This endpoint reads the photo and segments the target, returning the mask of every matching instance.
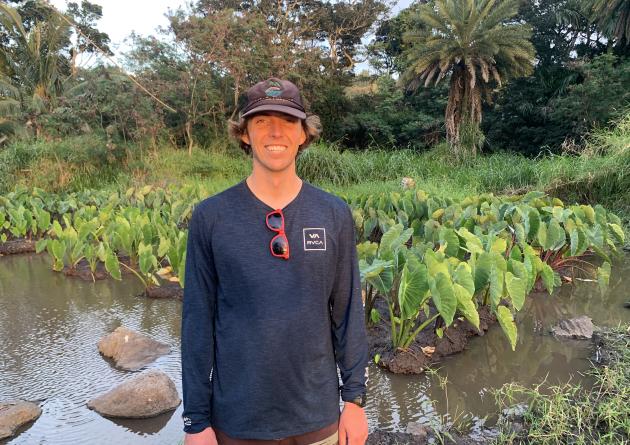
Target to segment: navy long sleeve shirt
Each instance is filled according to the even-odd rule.
[[[288,261],[271,255],[269,244],[275,233],[266,226],[266,214],[273,209],[257,198],[244,181],[199,203],[193,212],[189,226],[186,262],[182,325],[182,373],[185,432],[196,433],[212,425],[234,438],[255,439],[278,439],[320,429],[336,421],[339,415],[339,396],[350,401],[366,391],[368,353],[353,221],[350,209],[344,201],[303,181],[299,195],[283,209],[290,254]],[[337,365],[343,384],[339,386]]]

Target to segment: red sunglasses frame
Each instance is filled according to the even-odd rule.
[[[287,260],[289,259],[290,248],[287,236],[285,230],[285,221],[283,213],[281,209],[277,209],[267,213],[265,220],[267,227],[271,230],[277,233],[271,240],[269,245],[271,253],[274,257],[278,257]],[[276,254],[273,250],[273,242],[278,238],[284,238],[287,246],[287,250],[286,253],[280,254]],[[281,220],[281,227],[278,229],[274,228],[269,225],[269,216],[280,214]]]

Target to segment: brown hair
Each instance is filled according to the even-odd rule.
[[[313,142],[319,138],[322,128],[321,122],[319,116],[312,114],[301,120],[302,125],[306,136],[305,142],[298,147],[298,155]],[[238,121],[228,120],[228,127],[229,135],[237,141],[242,149],[248,154],[252,153],[251,146],[242,141],[241,136],[246,133],[248,120],[254,116],[248,116],[245,118],[240,117]]]

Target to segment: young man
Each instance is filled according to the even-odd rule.
[[[252,156],[252,173],[246,180],[197,204],[189,224],[182,325],[182,372],[186,445],[269,445],[364,445],[368,432],[364,410],[368,355],[353,219],[349,207],[344,201],[301,180],[296,173],[296,155],[319,134],[319,118],[306,116],[299,90],[291,82],[273,78],[249,88],[239,123],[232,123],[231,132]],[[345,404],[339,416],[339,393]],[[343,384],[339,387],[338,366]]]

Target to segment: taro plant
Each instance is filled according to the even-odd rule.
[[[447,247],[446,243],[439,248],[438,252],[434,252],[431,244],[425,243],[416,244],[409,248],[406,243],[412,235],[413,229],[404,229],[400,223],[388,230],[383,236],[376,256],[370,265],[366,260],[361,260],[360,265],[363,279],[377,290],[387,300],[393,348],[407,349],[420,332],[436,320],[441,319],[445,328],[451,325],[458,310],[475,326],[479,327],[479,317],[473,298],[475,288],[470,268],[467,264],[456,259],[447,257],[444,253]],[[430,302],[435,306],[436,312],[432,313]]]

